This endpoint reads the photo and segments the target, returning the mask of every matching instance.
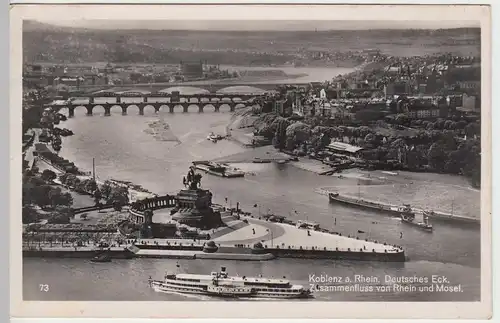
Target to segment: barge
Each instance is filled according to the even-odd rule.
[[[198,161],[193,163],[196,169],[201,170],[209,174],[213,175],[227,178],[244,177],[245,173],[237,168],[232,168],[227,165],[208,161]]]
[[[391,216],[400,218],[402,215],[410,217],[415,217],[416,213],[423,213],[423,215],[435,221],[450,223],[461,223],[469,225],[471,224],[478,225],[480,224],[480,219],[478,218],[469,217],[436,211],[429,211],[412,208],[408,203],[398,207],[380,203],[365,201],[365,200],[342,196],[337,193],[328,193],[330,203],[336,203],[367,210],[391,215]]]
[[[359,199],[357,199],[341,196],[337,193],[329,193],[329,201],[347,205],[380,212],[389,214],[395,217],[399,217],[402,215],[412,217],[416,216],[414,211],[409,204],[403,204],[403,206],[392,206],[376,203],[366,201]]]

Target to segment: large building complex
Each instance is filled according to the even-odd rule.
[[[186,80],[198,79],[203,77],[203,62],[199,61],[200,62],[187,62],[181,61],[180,64],[180,70],[181,74],[185,79]]]

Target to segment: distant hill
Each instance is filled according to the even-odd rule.
[[[451,52],[468,55],[478,55],[480,46],[480,28],[471,28],[428,30],[419,29],[401,30],[354,30],[308,31],[217,31],[179,30],[107,30],[61,27],[34,21],[24,21],[23,30],[23,55],[26,62],[34,61],[68,63],[96,62],[133,63],[177,63],[181,60],[206,60],[212,64],[222,64],[243,65],[258,61],[267,62],[271,64],[283,64],[290,61],[299,51],[345,51],[369,48],[378,48],[391,55],[403,56],[420,55],[442,52]]]

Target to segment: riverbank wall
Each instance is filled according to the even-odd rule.
[[[117,248],[110,250],[84,249],[80,249],[72,247],[62,247],[42,249],[34,249],[23,250],[23,257],[56,258],[76,258],[91,259],[100,254],[104,253],[114,259],[151,258],[178,259],[203,259],[226,260],[253,261],[263,261],[282,258],[321,259],[344,260],[371,261],[386,262],[406,262],[405,252],[401,249],[396,251],[386,252],[378,252],[360,249],[361,250],[346,250],[304,249],[291,248],[287,249],[273,248],[268,248],[258,249],[239,247],[221,246],[220,249],[214,252],[205,252],[202,245],[192,246],[188,245],[184,246],[175,245],[143,245],[141,246],[130,246],[127,248]]]
[[[303,250],[297,249],[267,249],[265,250],[279,258],[290,258],[313,259],[351,260],[362,261],[392,262],[406,262],[406,257],[403,250],[399,250],[396,252],[382,252],[367,251],[362,249],[350,251],[314,249]]]
[[[27,249],[22,251],[23,257],[52,258],[76,258],[91,259],[103,253],[105,253],[112,258],[117,259],[130,259],[134,258],[134,253],[125,248],[120,249],[108,250],[101,250],[77,249],[70,247],[59,247],[61,248],[31,249]]]

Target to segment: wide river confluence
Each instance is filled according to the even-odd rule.
[[[392,218],[328,203],[328,197],[317,193],[318,188],[338,185],[339,179],[315,174],[289,165],[263,164],[245,164],[240,166],[254,174],[238,179],[225,179],[204,174],[202,185],[214,192],[215,202],[224,203],[225,197],[233,205],[239,201],[244,209],[250,209],[257,202],[263,211],[269,209],[278,214],[300,214],[293,216],[316,222],[342,233],[404,246],[410,261],[402,264],[324,260],[307,260],[285,259],[257,262],[203,260],[179,261],[184,270],[193,273],[208,273],[226,265],[231,274],[254,276],[261,274],[265,277],[285,277],[309,287],[309,275],[352,276],[356,275],[377,276],[383,283],[385,275],[397,277],[443,275],[453,284],[462,284],[463,293],[431,292],[392,292],[350,293],[320,292],[315,299],[338,301],[476,301],[480,299],[480,229],[471,227],[436,223],[434,233],[429,234],[404,225]],[[85,109],[76,109],[76,116],[60,125],[74,131],[75,135],[64,139],[61,155],[73,161],[82,169],[91,170],[93,157],[96,161],[96,171],[99,179],[112,178],[131,181],[159,194],[174,193],[182,188],[182,178],[192,160],[204,160],[248,150],[233,141],[223,140],[215,144],[206,139],[208,132],[223,133],[232,115],[228,112],[199,114],[195,112],[170,114],[164,111],[155,114],[153,109],[145,109],[145,116],[139,116],[137,109],[129,109],[129,115],[122,117],[120,109],[112,109],[111,117],[105,117],[103,109],[96,109],[92,117],[85,116]],[[83,259],[49,259],[27,258],[23,261],[23,294],[25,300],[117,301],[122,300],[194,300],[207,298],[157,293],[148,287],[147,280],[149,276],[161,278],[167,270],[175,270],[177,261],[165,259],[149,259],[115,260],[110,263],[93,263]],[[178,141],[163,141],[161,135],[153,136],[151,123],[168,124]],[[421,174],[429,177],[426,186],[438,190],[442,182],[465,183],[461,178]],[[473,210],[479,212],[479,194],[471,190],[466,196],[473,196]],[[50,293],[39,292],[39,284],[50,284]],[[358,229],[366,232],[358,235]]]

